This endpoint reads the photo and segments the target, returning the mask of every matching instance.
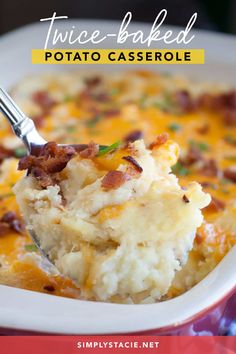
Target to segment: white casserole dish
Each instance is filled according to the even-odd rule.
[[[9,287],[0,285],[0,328],[50,333],[69,334],[111,334],[144,333],[187,334],[191,335],[195,333],[194,323],[211,314],[218,324],[226,304],[226,299],[236,286],[236,274],[234,267],[236,252],[235,246],[218,266],[202,282],[186,293],[174,299],[162,303],[143,305],[123,305],[99,303],[68,299]],[[39,22],[0,37],[0,85],[7,89],[27,75],[48,71],[62,71],[62,65],[49,66],[31,65],[31,48],[43,48],[48,25]],[[234,37],[205,32],[195,31],[195,38],[189,47],[194,48],[204,48],[206,56],[206,65],[188,65],[150,66],[150,70],[172,71],[202,80],[212,80],[234,84],[236,80],[236,42]],[[111,33],[120,26],[118,22],[73,20],[73,25],[89,31],[100,29],[107,33]],[[98,66],[94,65],[92,69],[107,70],[125,70],[130,69],[132,65]],[[140,29],[144,31],[150,30],[150,25],[136,23],[129,26],[134,31]],[[116,47],[111,39],[106,41],[106,48]],[[60,22],[60,28],[71,26],[67,20]],[[201,328],[215,334],[215,329],[206,326]],[[92,70],[90,66],[83,66],[80,70]],[[63,70],[71,70],[70,66],[63,66]],[[219,304],[216,310],[212,311],[212,306]],[[126,43],[127,48],[132,46]],[[172,29],[176,32],[180,29]]]

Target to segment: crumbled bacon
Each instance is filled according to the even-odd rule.
[[[190,93],[186,90],[180,90],[176,92],[175,95],[174,99],[178,106],[180,106],[180,107],[183,112],[187,112],[191,111],[195,108],[195,104],[193,99],[191,97]]]
[[[36,127],[39,128],[43,127],[45,114],[40,114],[36,116],[33,116],[33,120]]]
[[[15,155],[14,152],[14,150],[7,149],[1,145],[0,146],[0,165],[4,160],[4,159],[12,157]]]
[[[190,201],[186,195],[184,193],[182,200],[183,198],[183,200],[185,203],[189,203]]]
[[[228,126],[235,126],[236,124],[236,109],[228,109],[226,110],[225,111],[223,116],[224,120],[224,123]]]
[[[196,233],[196,235],[195,240],[197,244],[201,244],[203,241],[202,235],[200,233]]]
[[[209,124],[206,123],[200,127],[199,127],[195,130],[200,134],[204,135],[208,133],[210,129],[210,128]]]
[[[217,212],[223,210],[224,210],[225,206],[225,203],[222,201],[214,197],[212,197],[210,204],[204,209],[208,211],[209,212]]]
[[[198,171],[205,176],[217,176],[219,172],[219,170],[216,161],[213,159],[206,159],[202,154],[200,150],[195,146],[190,146],[190,147],[185,156],[180,158],[180,162],[183,166],[188,167],[199,162],[202,163],[198,166]]]
[[[106,109],[103,113],[106,117],[110,117],[115,116],[120,114],[120,109],[116,108],[111,108],[113,109]]]
[[[213,111],[218,112],[223,116],[223,120],[226,125],[231,126],[236,125],[236,89],[225,93],[215,94],[203,93],[198,99],[198,104],[199,106]]]
[[[197,99],[197,106],[208,109],[212,109],[213,110],[215,106],[215,102],[214,97],[212,94],[208,93],[202,93]]]
[[[94,158],[98,153],[99,151],[99,145],[94,143],[95,142],[90,142],[88,145],[88,147],[80,152],[80,156],[83,158],[90,159]]]
[[[32,100],[42,108],[43,113],[49,112],[51,108],[55,105],[55,101],[50,97],[47,91],[43,91],[43,90],[41,91],[36,91],[32,96]]]
[[[231,109],[236,109],[236,90],[231,90],[231,91],[218,95],[218,98],[222,107],[222,108]]]
[[[127,135],[126,135],[124,139],[123,139],[125,143],[133,142],[135,141],[143,138],[143,132],[140,130],[136,130],[131,132]]]
[[[105,92],[101,92],[95,95],[93,95],[93,98],[97,101],[101,101],[99,102],[105,103],[109,101],[110,100],[110,96]]]
[[[152,150],[153,149],[158,148],[162,145],[166,143],[168,141],[169,137],[168,133],[162,133],[164,134],[159,134],[154,142],[150,144],[149,148]]]
[[[143,169],[138,163],[132,156],[125,156],[121,159],[127,160],[125,161],[129,162],[129,165],[126,172],[129,175],[134,178],[139,178],[141,173],[143,172]]]
[[[216,161],[213,159],[204,159],[203,161],[203,165],[200,171],[204,176],[208,176],[213,177],[218,175],[219,171]]]
[[[120,171],[112,170],[114,171],[109,171],[104,177],[102,180],[101,186],[106,190],[116,189],[118,188],[131,178],[128,174],[121,171]]]
[[[38,156],[33,155],[25,156],[19,161],[18,170],[28,170],[28,173],[31,173],[38,181],[42,188],[45,188],[50,185],[53,185],[57,182],[55,174],[61,172],[65,168],[67,164],[70,160],[76,153],[75,149],[71,146],[60,147],[54,142],[46,143],[39,153]]]
[[[54,292],[56,290],[54,286],[52,285],[46,285],[42,288],[45,290],[49,292]]]
[[[20,234],[22,234],[24,231],[24,225],[23,223],[16,214],[17,213],[13,212],[9,211],[10,212],[7,212],[1,217],[0,222],[0,235],[4,235],[10,232],[10,231],[14,231]]]
[[[44,122],[44,118],[50,111],[52,107],[56,104],[55,100],[50,97],[47,91],[42,90],[38,90],[40,91],[36,91],[32,96],[32,99],[34,103],[36,103],[41,108],[41,112],[40,114],[33,117],[32,117],[37,128],[41,128],[42,127]]]
[[[203,159],[202,153],[201,152],[198,148],[194,146],[190,146],[185,156],[180,159],[181,164],[187,167],[190,166],[195,163]]]
[[[223,174],[225,178],[230,180],[235,183],[236,183],[236,170],[233,170],[229,168],[229,169],[224,170],[223,173]]]
[[[93,88],[99,85],[99,83],[100,85],[102,81],[101,77],[97,76],[93,76],[95,77],[86,78],[85,81],[86,85],[90,88]]]

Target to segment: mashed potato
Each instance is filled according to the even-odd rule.
[[[139,140],[107,153],[85,158],[78,153],[73,156],[62,171],[58,172],[53,184],[42,187],[36,175],[30,173],[19,181],[14,188],[18,202],[29,229],[35,231],[42,247],[61,273],[73,279],[80,287],[82,297],[86,299],[131,303],[154,302],[166,294],[171,285],[176,272],[187,262],[188,252],[192,249],[196,229],[202,224],[203,218],[201,210],[210,203],[210,196],[202,191],[201,186],[194,182],[182,189],[175,175],[171,173],[171,166],[177,162],[179,150],[178,145],[169,139],[152,145],[149,149],[145,147],[143,140]]]

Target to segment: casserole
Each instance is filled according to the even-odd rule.
[[[1,320],[0,327],[5,328],[13,328],[18,330],[35,331],[50,333],[86,334],[137,333],[183,334],[192,335],[200,332],[217,334],[223,314],[226,308],[226,301],[234,289],[236,282],[232,264],[235,250],[233,248],[220,264],[203,280],[196,286],[184,294],[174,299],[152,305],[125,305],[94,303],[67,299],[1,286]],[[43,47],[44,30],[46,34],[46,26],[40,25],[33,25],[2,37],[0,45],[3,54],[0,65],[1,84],[8,88],[15,84],[22,78],[28,74],[45,71],[45,67],[30,65],[30,55],[25,55],[34,47]],[[205,66],[169,67],[171,71],[177,70],[189,76],[197,76],[198,78],[223,80],[230,83],[234,81],[233,72],[234,64],[233,60],[234,54],[233,38],[204,33],[196,32],[194,47],[206,47],[206,62]],[[108,32],[116,25],[105,22],[92,23],[80,21],[79,23],[92,28],[99,27]],[[46,67],[46,71],[60,70],[60,67]],[[20,48],[16,45],[24,37],[24,43]],[[145,25],[133,25],[134,29],[142,27],[145,32]],[[220,46],[224,48],[219,54],[217,50]],[[62,313],[57,310],[63,308],[63,318]],[[120,66],[118,70],[123,70]]]

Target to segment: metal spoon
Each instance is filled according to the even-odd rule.
[[[24,144],[30,154],[38,155],[37,154],[47,142],[38,132],[32,119],[28,118],[21,110],[12,99],[4,89],[0,88],[0,110],[9,122],[16,136],[20,138]],[[48,256],[41,247],[37,236],[34,231],[30,231],[30,235],[33,241],[39,249],[42,254],[52,263]],[[83,150],[89,146],[86,144],[68,144],[74,147],[78,152]],[[59,144],[59,146],[68,146],[64,144]],[[100,146],[101,148],[105,148],[107,146]]]
[[[4,89],[0,88],[0,110],[9,122],[16,136],[20,138],[26,147],[28,152],[31,154],[36,154],[47,142],[38,132],[32,119],[28,118],[21,110],[12,99]],[[69,146],[73,146],[78,152],[83,150],[89,146],[86,144],[68,144]],[[65,144],[57,144],[60,146],[68,146]],[[101,148],[105,148],[106,146],[99,145]]]

